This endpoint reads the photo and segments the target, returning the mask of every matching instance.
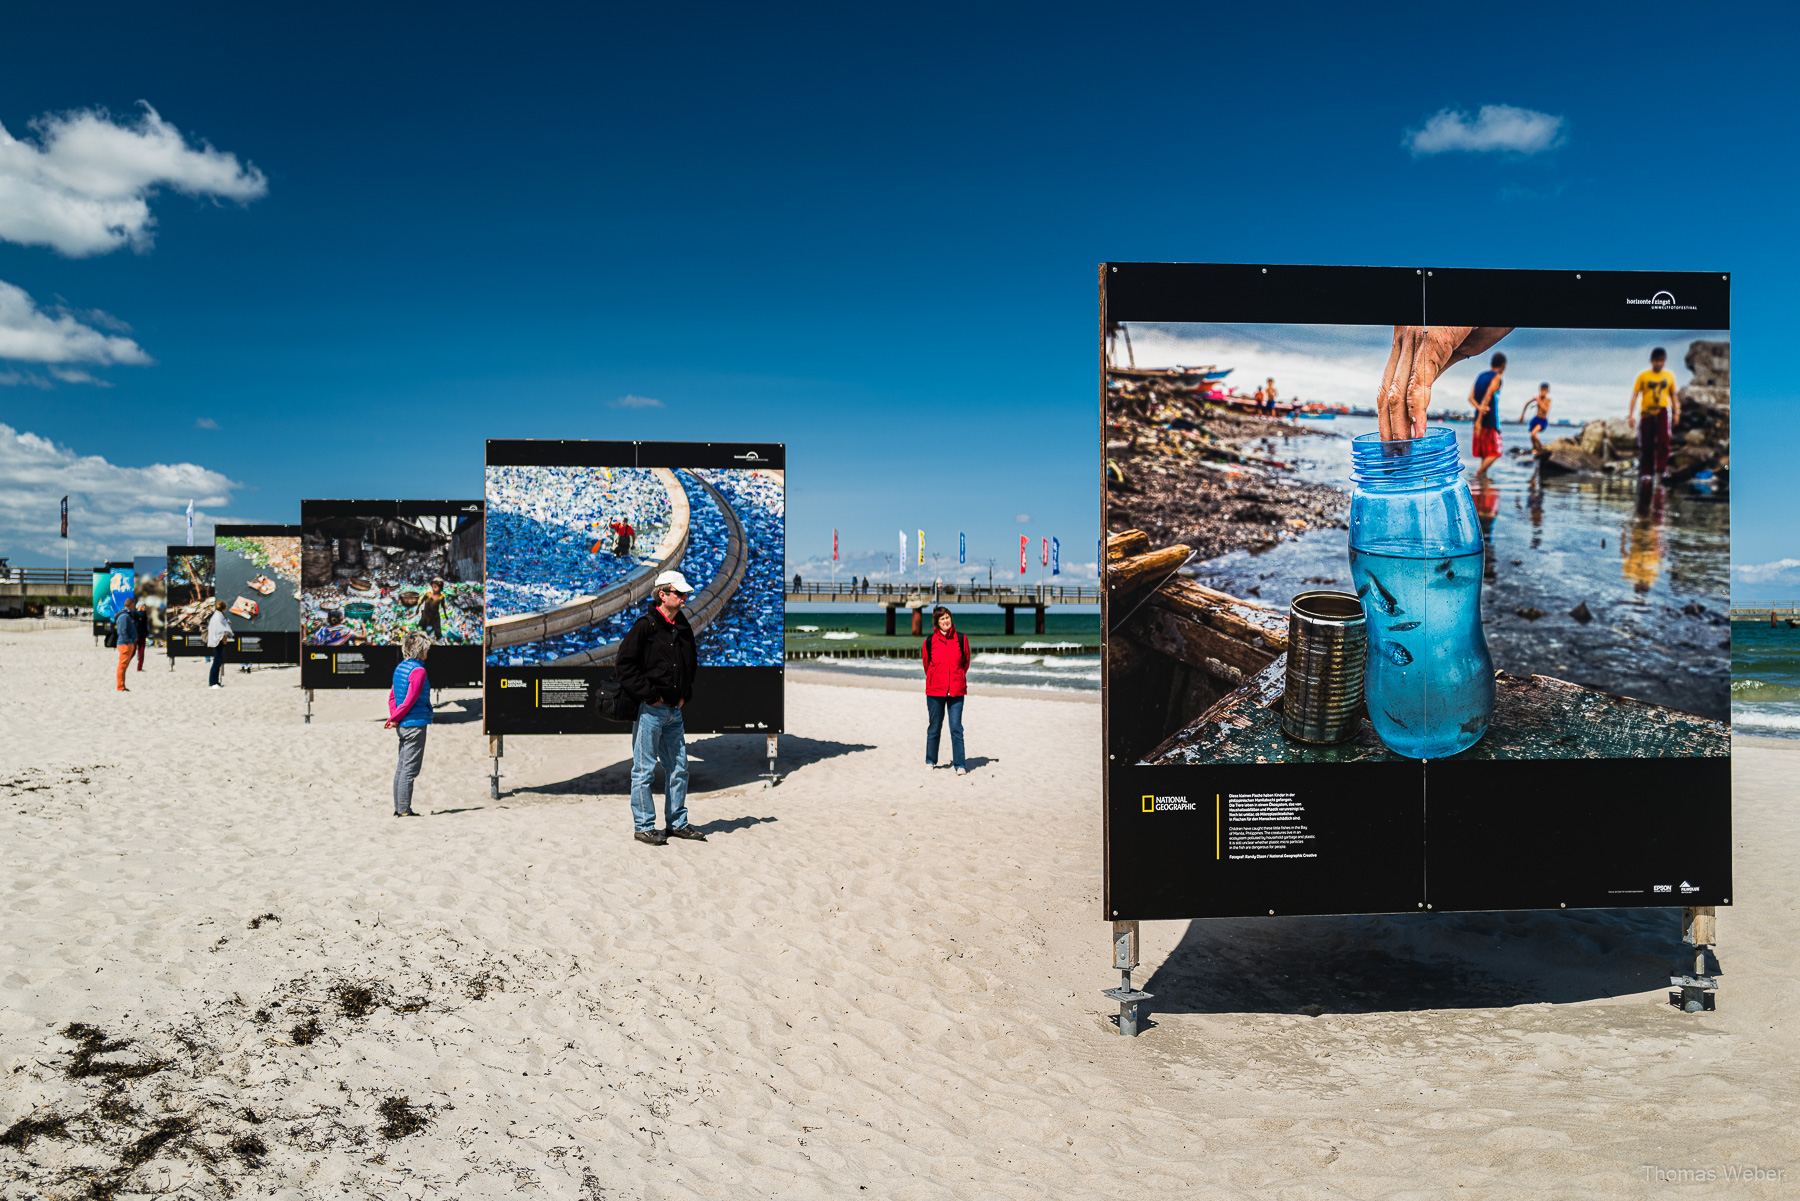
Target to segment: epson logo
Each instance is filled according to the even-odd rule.
[[[1669,893],[1673,891],[1673,886],[1668,884],[1658,884],[1653,886],[1653,893]]]

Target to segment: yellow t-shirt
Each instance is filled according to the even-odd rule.
[[[1661,411],[1668,408],[1675,394],[1675,380],[1672,374],[1666,370],[1660,371],[1646,370],[1637,377],[1633,391],[1641,394],[1641,412],[1647,414]]]

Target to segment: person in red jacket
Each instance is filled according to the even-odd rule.
[[[947,713],[949,719],[953,767],[957,775],[966,773],[962,713],[970,655],[967,637],[957,632],[950,609],[940,605],[934,609],[934,629],[924,640],[921,656],[925,674],[928,711],[925,759],[928,770],[936,767],[942,726]]]

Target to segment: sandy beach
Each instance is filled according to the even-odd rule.
[[[35,629],[0,625],[0,1190],[6,1197],[597,1198],[1623,1197],[1800,1191],[1800,1031],[1797,1027],[1800,821],[1791,803],[1800,743],[1740,738],[1736,753],[1736,905],[1719,915],[1723,977],[1717,1012],[1687,1016],[1668,1006],[1666,977],[1683,959],[1673,910],[1165,922],[1145,925],[1146,1033],[1127,1041],[1108,1023],[1108,930],[1100,918],[1100,705],[1009,691],[968,702],[970,775],[922,770],[918,693],[810,672],[790,672],[780,785],[761,787],[760,739],[695,737],[691,815],[711,839],[653,849],[630,841],[625,737],[510,738],[500,801],[490,800],[478,692],[446,692],[414,801],[424,821],[390,817],[394,746],[377,693],[322,693],[306,726],[295,669],[228,670],[223,692],[204,688],[205,663],[152,656],[127,695],[112,692],[112,656],[80,629]],[[1646,1169],[1714,1171],[1714,1182],[1666,1183]],[[1733,1168],[1785,1171],[1774,1183],[1733,1183]]]

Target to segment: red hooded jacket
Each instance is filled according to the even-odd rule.
[[[970,659],[969,645],[966,637],[953,628],[948,635],[935,628],[924,640],[921,657],[925,672],[927,696],[935,697],[961,697],[966,695],[966,677]]]

